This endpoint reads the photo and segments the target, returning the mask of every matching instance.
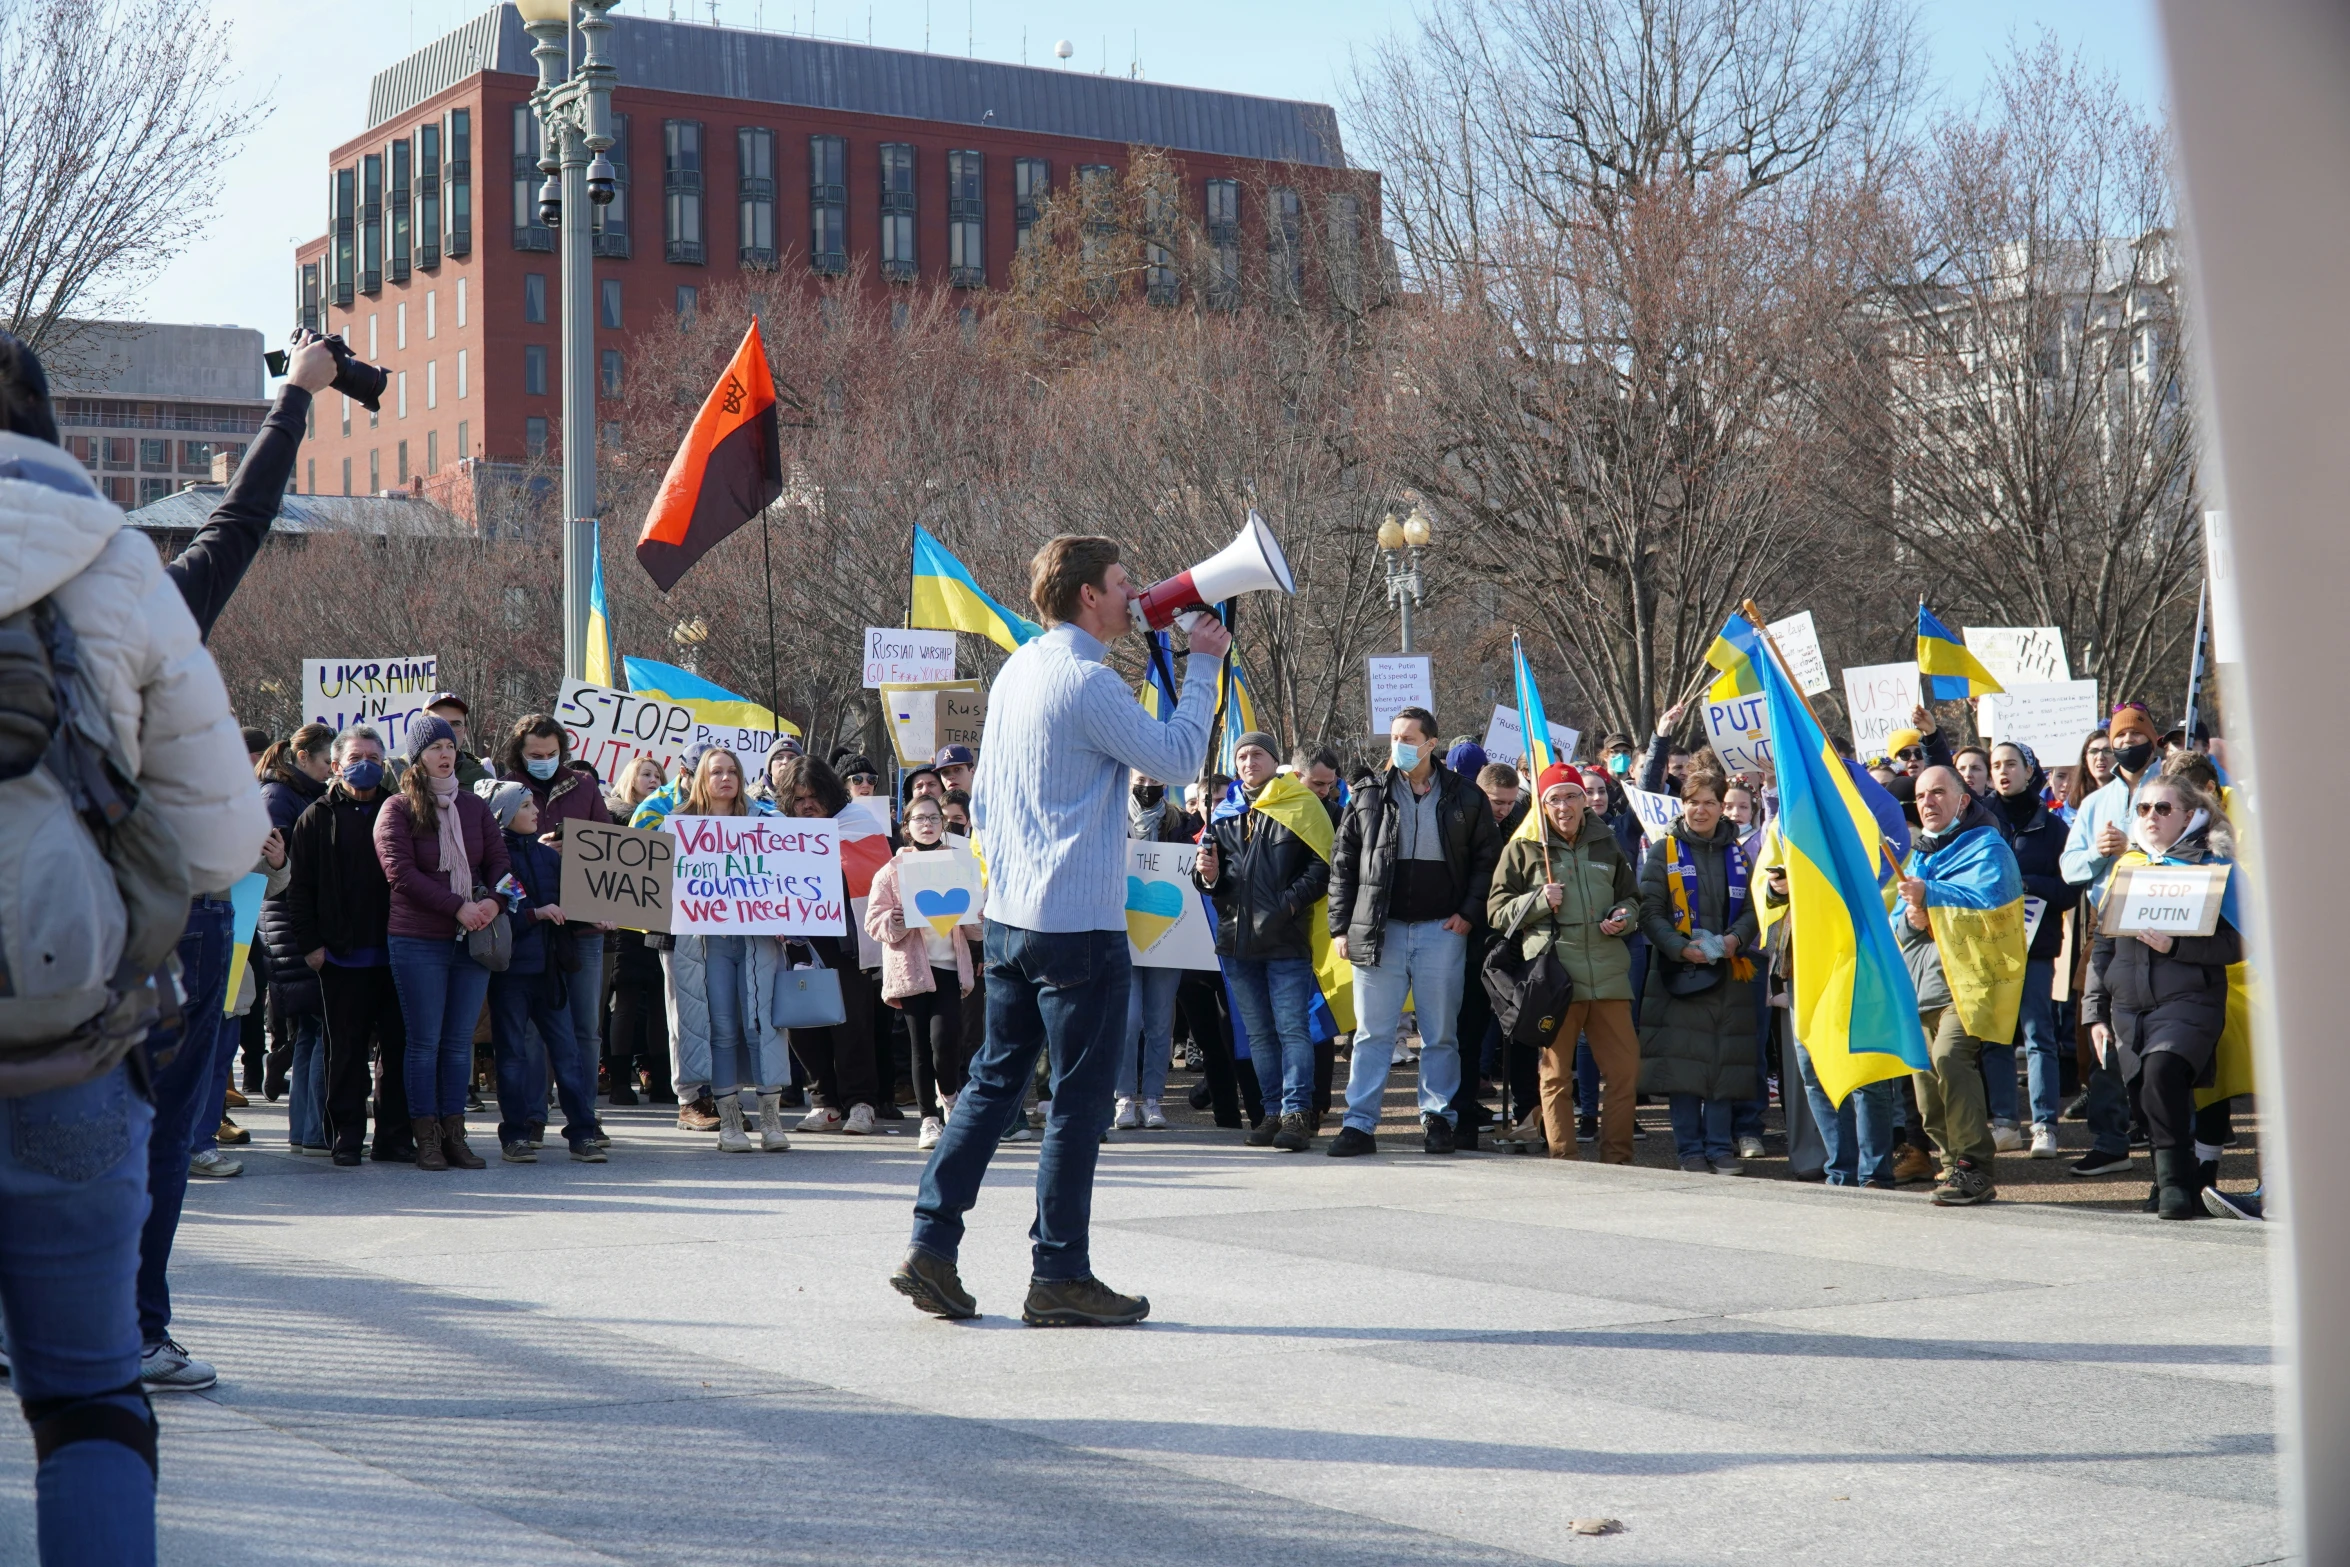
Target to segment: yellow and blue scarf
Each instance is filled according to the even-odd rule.
[[[1673,856],[1667,868],[1668,883],[1673,905],[1675,930],[1686,937],[1694,933],[1693,911],[1698,897],[1697,871],[1688,846],[1676,832],[1665,837]],[[1749,894],[1750,869],[1747,855],[1735,837],[1727,847],[1727,890],[1723,924],[1725,934],[1737,925]],[[1735,980],[1750,981],[1756,972],[1751,960],[1742,954],[1732,957],[1730,973]]]

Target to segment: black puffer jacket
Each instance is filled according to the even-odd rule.
[[[2028,895],[2047,904],[2027,956],[2032,959],[2055,959],[2064,943],[2064,913],[2078,903],[2085,889],[2066,880],[2059,862],[2068,838],[2069,826],[2048,809],[2038,794],[2043,775],[2035,774],[2026,796],[2014,801],[1994,795],[1989,802],[2005,829]]]
[[[297,820],[291,840],[292,879],[284,896],[289,915],[294,963],[307,974],[306,954],[321,948],[344,955],[363,949],[388,950],[389,886],[373,841],[376,819],[392,791],[380,788],[373,799],[361,801],[338,780]]]
[[[2109,1025],[2126,1056],[2133,1062],[2148,1052],[2168,1050],[2184,1056],[2198,1071],[2200,1087],[2207,1085],[2217,1043],[2225,1025],[2229,967],[2244,958],[2240,932],[2223,916],[2209,937],[2174,937],[2169,952],[2159,952],[2134,936],[2097,935],[2092,945],[2084,1004],[2089,1022]],[[2207,827],[2195,829],[2172,846],[2167,860],[2195,865],[2226,857],[2227,839],[2214,846]]]
[[[322,1014],[321,995],[316,975],[302,959],[303,950],[296,943],[286,894],[264,900],[259,916],[258,939],[266,953],[265,966],[272,1002],[282,1018]],[[282,833],[291,853],[294,827],[305,810],[324,795],[328,786],[293,768],[283,778],[273,778],[262,785],[262,794],[273,825]]]
[[[1248,809],[1209,823],[1203,842],[1216,850],[1220,876],[1212,888],[1199,881],[1195,865],[1194,881],[1214,899],[1218,921],[1216,948],[1219,956],[1248,960],[1309,959],[1311,954],[1310,916],[1313,904],[1327,892],[1330,877],[1327,863],[1289,828],[1256,810]]]
[[[1329,883],[1329,931],[1347,940],[1347,960],[1359,966],[1377,964],[1399,855],[1399,828],[1390,790],[1395,773],[1390,768],[1355,792],[1339,826]],[[1481,921],[1503,842],[1484,792],[1439,762],[1432,763],[1432,787],[1439,791],[1439,826],[1446,857],[1460,895],[1456,913],[1473,927]]]

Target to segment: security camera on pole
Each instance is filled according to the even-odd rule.
[[[588,640],[589,604],[597,543],[596,412],[591,208],[614,200],[617,173],[605,153],[613,143],[611,97],[618,75],[606,52],[611,25],[606,14],[617,0],[575,0],[584,56],[577,72],[565,79],[574,0],[514,0],[531,38],[541,80],[530,101],[542,127],[540,169],[547,177],[539,193],[540,217],[560,235],[561,265],[563,502],[564,506],[563,619],[566,677],[584,679]]]

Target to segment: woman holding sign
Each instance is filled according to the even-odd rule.
[[[955,852],[946,841],[944,811],[936,800],[924,795],[908,803],[902,823],[908,842],[873,878],[865,920],[867,934],[883,947],[882,996],[887,1005],[904,1011],[912,1047],[913,1075],[921,1118],[917,1147],[926,1151],[936,1145],[965,1079],[961,1000],[973,990],[976,970],[972,947],[982,928],[976,921],[983,895],[974,874],[958,887],[912,892],[913,920],[906,918],[909,896],[902,884],[929,866],[916,865],[903,877],[900,865],[926,857],[952,859]]]
[[[2079,901],[2082,889],[2064,880],[2061,858],[2069,829],[2044,801],[2047,778],[2033,750],[2019,743],[2000,741],[1989,751],[1995,810],[2001,815],[2024,883],[2031,934],[2018,1033],[2027,1051],[2031,1122],[2030,1157],[2037,1159],[2058,1158],[2057,1124],[2062,1105],[2059,1044],[2052,1001],[2055,966],[2064,945],[2064,914]],[[1986,1043],[1984,1057],[1995,1145],[2004,1152],[2017,1145],[2012,1045],[2004,1051]]]

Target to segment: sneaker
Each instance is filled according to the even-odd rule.
[[[1933,1156],[1914,1143],[1904,1143],[1895,1157],[1893,1176],[1896,1185],[1914,1184],[1934,1180],[1938,1172]]]
[[[242,1162],[213,1149],[207,1150],[190,1157],[188,1174],[192,1177],[221,1179],[241,1175],[243,1168]]]
[[[2073,1098],[2060,1113],[2060,1120],[2085,1123],[2087,1116],[2088,1094],[2084,1091]]]
[[[1260,1148],[1272,1146],[1280,1128],[1280,1116],[1269,1109],[1243,1139],[1246,1146]]]
[[[1964,1206],[1980,1204],[1994,1200],[1996,1193],[1991,1174],[1972,1160],[1962,1158],[1955,1161],[1949,1173],[1931,1195],[1930,1201],[1937,1206]]]
[[[938,1096],[939,1116],[942,1126],[951,1124],[956,1100],[956,1094],[941,1092]]]
[[[1021,1314],[1024,1324],[1040,1327],[1073,1326],[1119,1326],[1141,1322],[1149,1313],[1147,1297],[1121,1295],[1090,1276],[1075,1280],[1033,1280]]]
[[[2093,1150],[2069,1166],[2068,1174],[2075,1177],[2088,1178],[2123,1172],[2132,1168],[2133,1160],[2126,1154],[2111,1154]]]
[[[806,1133],[837,1132],[843,1126],[845,1118],[837,1108],[818,1106],[811,1109],[798,1124],[796,1130]]]
[[[1433,1155],[1448,1155],[1456,1151],[1457,1141],[1452,1123],[1442,1114],[1423,1115],[1424,1152]]]
[[[895,1103],[884,1103],[874,1107],[874,1114],[877,1120],[895,1121],[907,1119],[904,1110]]]
[[[544,1148],[545,1128],[544,1123],[533,1122],[528,1124],[525,1140],[533,1151]]]
[[[1327,1156],[1344,1158],[1374,1154],[1377,1150],[1374,1135],[1350,1126],[1342,1126],[1330,1147],[1326,1150]]]
[[[1740,1160],[1759,1160],[1766,1157],[1766,1152],[1762,1137],[1747,1134],[1737,1139],[1737,1155]]]
[[[1724,1176],[1737,1176],[1742,1174],[1744,1166],[1738,1157],[1716,1157],[1707,1161],[1713,1174]]]
[[[244,1145],[250,1143],[250,1133],[236,1125],[233,1120],[224,1115],[219,1125],[216,1139],[220,1144],[234,1146]]]
[[[2037,1123],[2032,1127],[2029,1149],[2029,1157],[2036,1160],[2050,1160],[2060,1157],[2056,1126],[2048,1123]]]
[[[1271,1146],[1284,1151],[1304,1152],[1310,1148],[1312,1140],[1303,1112],[1288,1112],[1279,1117],[1277,1132],[1271,1140]]]
[[[917,1151],[929,1151],[935,1147],[943,1134],[944,1124],[938,1116],[924,1116],[921,1121],[917,1137],[916,1145]]]
[[[199,1392],[215,1386],[218,1380],[216,1370],[211,1364],[194,1358],[174,1340],[167,1338],[159,1343],[148,1345],[143,1351],[140,1368],[140,1382],[148,1391]]]
[[[608,1156],[604,1148],[591,1141],[583,1141],[570,1145],[570,1157],[573,1162],[590,1163],[608,1163]]]
[[[2010,1120],[1993,1120],[1991,1128],[1995,1151],[2003,1153],[2022,1151],[2026,1145],[2017,1123]]]
[[[468,1090],[465,1108],[468,1112],[477,1112],[482,1111],[486,1108],[485,1104],[477,1090]]]
[[[1679,1162],[1682,1172],[1696,1174],[1711,1174],[1713,1169],[1701,1154],[1693,1154],[1682,1157]]]
[[[225,1103],[228,1108],[246,1108],[250,1102],[246,1094],[240,1091],[232,1085],[226,1090]]]
[[[2264,1219],[2264,1201],[2262,1189],[2258,1188],[2249,1193],[2233,1195],[2225,1194],[2217,1187],[2208,1185],[2202,1188],[2201,1196],[2205,1209],[2214,1217],[2259,1221]]]
[[[999,1142],[1026,1142],[1034,1140],[1036,1135],[1027,1125],[1016,1123],[1000,1137]]]
[[[1111,1127],[1115,1130],[1127,1130],[1140,1129],[1141,1118],[1137,1101],[1131,1098],[1119,1097],[1116,1101]]]
[[[362,1163],[361,1151],[355,1147],[346,1148],[338,1147],[331,1152],[331,1164],[335,1167],[356,1168]]]
[[[298,1155],[310,1157],[328,1157],[331,1153],[331,1148],[324,1144],[305,1144],[296,1146],[294,1150]]]
[[[892,1288],[909,1299],[920,1311],[949,1320],[971,1319],[979,1315],[976,1300],[962,1285],[955,1263],[923,1249],[913,1248],[889,1280]]]
[[[706,1090],[691,1101],[680,1104],[676,1121],[677,1129],[699,1132],[713,1131],[719,1126],[719,1118],[714,1100]]]
[[[901,1077],[894,1082],[891,1099],[894,1106],[919,1106],[919,1097],[915,1086],[909,1077]]]
[[[503,1162],[518,1163],[526,1163],[537,1162],[538,1153],[525,1138],[503,1141],[501,1147],[501,1158]]]
[[[638,1093],[624,1080],[615,1082],[608,1096],[608,1103],[615,1107],[633,1107],[639,1103]]]
[[[1162,1130],[1169,1126],[1159,1100],[1140,1101],[1143,1129]]]
[[[874,1107],[860,1103],[852,1106],[840,1129],[844,1134],[866,1136],[874,1134],[876,1114]]]

